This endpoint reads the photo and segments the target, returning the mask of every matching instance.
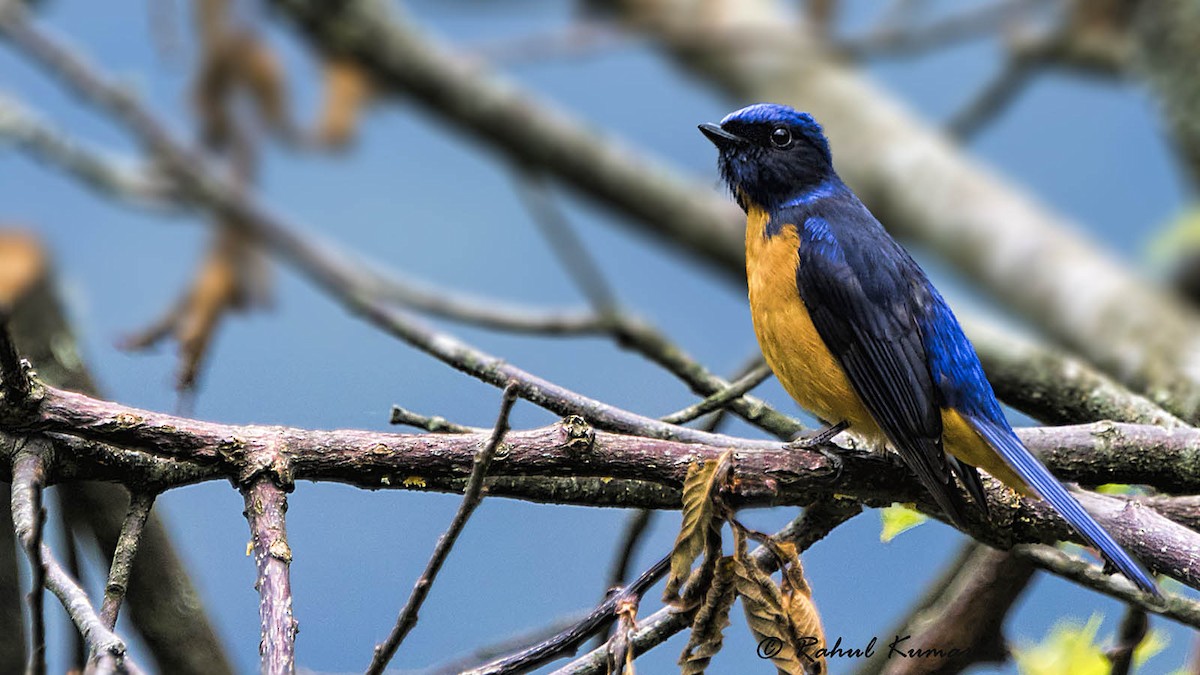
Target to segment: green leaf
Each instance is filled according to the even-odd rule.
[[[885,543],[891,542],[898,535],[927,521],[928,517],[905,505],[898,504],[880,509],[881,525],[880,542]]]
[[[1164,230],[1153,238],[1148,247],[1148,258],[1153,263],[1161,265],[1168,264],[1180,258],[1180,254],[1184,252],[1200,250],[1200,206],[1193,205],[1175,217]]]
[[[1107,675],[1111,670],[1111,664],[1096,639],[1103,617],[1099,614],[1093,614],[1086,624],[1080,624],[1075,619],[1060,619],[1040,644],[1021,646],[1013,651],[1021,675]]]

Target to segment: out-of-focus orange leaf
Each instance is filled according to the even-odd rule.
[[[323,69],[324,90],[322,108],[316,131],[317,140],[323,145],[336,148],[343,147],[355,137],[361,113],[371,96],[371,83],[368,75],[353,60],[332,58],[325,61]]]
[[[222,318],[230,311],[239,311],[264,301],[267,295],[264,265],[256,247],[241,234],[228,227],[222,227],[188,290],[164,317],[143,331],[123,340],[121,347],[132,350],[148,349],[171,335],[179,344],[180,362],[176,383],[180,390],[194,389],[214,334]]]
[[[0,234],[0,306],[8,306],[13,304],[26,293],[45,274],[46,260],[44,252],[39,242],[31,233],[20,230],[2,230]]]
[[[193,101],[201,124],[203,141],[208,147],[224,149],[240,140],[235,137],[234,116],[236,94],[248,93],[263,126],[282,137],[291,137],[292,127],[287,111],[287,97],[282,69],[272,50],[251,30],[230,31],[227,36],[210,44],[205,50],[193,87]]]

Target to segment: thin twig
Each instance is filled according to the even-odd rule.
[[[129,578],[141,538],[141,534],[156,496],[152,491],[131,493],[129,507],[114,552],[100,612],[101,621],[110,629],[115,627],[118,614],[126,592]]]
[[[366,671],[370,675],[377,675],[382,673],[411,629],[416,625],[419,611],[442,566],[470,517],[482,499],[484,480],[492,460],[509,429],[509,416],[517,398],[518,389],[514,382],[504,388],[499,414],[490,437],[475,457],[471,473],[463,499],[448,529],[439,539],[432,555],[400,613],[395,626],[384,642],[375,647],[373,658]]]
[[[62,546],[66,553],[67,572],[83,586],[86,585],[79,549],[79,542],[68,516],[64,490],[60,489],[56,491],[58,511],[58,521]],[[82,635],[76,632],[71,634],[71,642],[69,670],[81,674],[87,666],[87,645]]]
[[[1100,591],[1127,602],[1131,605],[1175,620],[1187,625],[1200,625],[1200,602],[1172,594],[1165,599],[1166,609],[1158,605],[1152,596],[1141,592],[1122,576],[1107,574],[1101,567],[1074,557],[1052,546],[1037,544],[1014,546],[1013,551],[1020,557],[1044,569],[1087,588]]]
[[[639,598],[669,570],[670,557],[666,556],[658,561],[627,586],[614,592],[581,621],[551,638],[534,646],[467,672],[462,675],[511,675],[527,672],[563,654],[570,653],[586,640],[590,635],[602,630],[617,617],[618,610],[630,600]]]
[[[393,404],[389,423],[395,425],[403,425],[418,428],[431,433],[479,433],[487,431],[480,428],[467,426],[449,421],[440,416],[426,416]]]
[[[697,403],[670,414],[663,416],[661,420],[668,423],[681,424],[694,420],[708,413],[725,407],[734,400],[739,398],[756,387],[772,375],[772,370],[767,364],[760,362],[753,370],[737,379],[726,388],[711,395]]]
[[[638,509],[628,516],[617,549],[618,553],[613,562],[606,591],[619,586],[623,584],[628,575],[630,566],[644,533],[647,531],[655,512],[650,509]]]
[[[580,614],[557,619],[549,624],[533,630],[513,635],[502,640],[476,649],[466,655],[419,672],[415,675],[459,675],[464,672],[477,667],[503,655],[524,650],[546,640],[571,626],[578,624],[584,617]]]
[[[45,473],[41,456],[23,448],[17,452],[12,468],[12,509],[15,528],[27,555],[31,572],[31,589],[27,596],[30,612],[30,629],[32,644],[26,669],[27,675],[43,675],[46,671],[46,633],[43,600],[46,583],[46,564],[42,557],[42,542],[45,513],[42,503],[42,487],[45,480]],[[7,334],[6,330],[0,329],[0,334]]]
[[[587,299],[594,310],[602,317],[609,316],[617,310],[618,304],[612,288],[605,278],[599,266],[571,226],[562,210],[555,203],[543,176],[529,171],[521,171],[518,176],[519,193],[524,204],[538,228],[557,256],[564,270]]]
[[[171,212],[185,205],[163,175],[149,167],[139,167],[132,160],[101,153],[71,139],[34,115],[17,102],[0,94],[0,137],[35,159],[61,168],[97,192],[114,197],[131,206],[157,213]]]
[[[1016,98],[1028,86],[1037,70],[1035,59],[1013,56],[1005,62],[1000,72],[979,89],[963,107],[952,115],[945,125],[947,133],[962,140],[968,140],[976,135],[989,123],[996,119]]]
[[[1120,627],[1116,644],[1106,654],[1112,664],[1110,675],[1129,675],[1132,669],[1136,649],[1145,639],[1148,633],[1149,625],[1149,620],[1145,610],[1132,606],[1128,606]]]

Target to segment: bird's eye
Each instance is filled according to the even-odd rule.
[[[792,142],[792,136],[790,131],[784,127],[776,127],[772,132],[770,138],[774,146],[781,148],[787,148]]]

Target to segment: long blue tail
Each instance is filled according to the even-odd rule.
[[[1111,536],[1079,503],[1053,475],[1030,453],[1007,425],[1002,425],[974,416],[967,418],[978,433],[982,435],[1007,463],[1032,489],[1036,494],[1046,501],[1079,533],[1106,556],[1121,572],[1143,590],[1156,596],[1160,595],[1157,586],[1146,568],[1126,551]]]

